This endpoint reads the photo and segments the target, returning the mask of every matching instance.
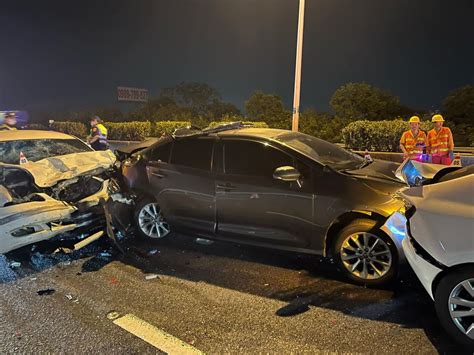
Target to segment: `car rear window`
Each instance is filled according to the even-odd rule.
[[[73,139],[47,139],[25,140],[6,141],[0,142],[0,161],[9,164],[19,164],[20,160],[20,153],[22,153],[28,161],[33,161],[33,162],[56,156],[92,151],[93,150],[80,140],[71,138]]]

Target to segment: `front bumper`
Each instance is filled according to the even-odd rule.
[[[403,240],[402,244],[406,259],[412,268],[422,284],[432,299],[434,298],[432,287],[433,282],[436,277],[442,270],[418,255],[409,238],[408,237]]]
[[[93,210],[99,204],[101,199],[107,200],[111,191],[110,180],[104,180],[99,191],[83,199],[75,204],[70,204],[63,201],[57,200],[43,193],[38,194],[42,199],[42,201],[34,201],[16,204],[9,206],[0,208],[0,253],[6,253],[24,246],[51,239],[58,236],[62,236],[66,233],[71,233],[83,227],[93,227],[97,217]]]

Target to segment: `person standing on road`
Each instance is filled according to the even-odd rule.
[[[450,165],[453,159],[454,149],[454,145],[453,136],[451,130],[447,127],[443,127],[444,121],[443,116],[439,114],[435,114],[432,118],[432,123],[434,124],[434,128],[428,132],[428,153],[430,153],[432,157],[432,163],[437,164]]]
[[[106,127],[102,124],[102,120],[97,116],[93,116],[90,120],[91,129],[90,134],[88,138],[88,142],[94,150],[105,150],[109,149],[109,145],[107,137],[107,131]]]
[[[410,158],[409,159],[421,161],[424,148],[427,146],[427,137],[424,131],[420,130],[420,118],[417,116],[412,116],[409,121],[410,130],[404,132],[401,137],[400,142],[400,147],[403,153],[404,159]]]
[[[0,130],[14,130],[18,129],[16,127],[17,120],[16,119],[16,114],[13,112],[10,112],[6,113],[4,118],[4,122],[1,126],[0,124]]]

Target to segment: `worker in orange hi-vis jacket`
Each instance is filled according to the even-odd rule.
[[[420,130],[420,118],[417,116],[412,116],[409,121],[410,126],[410,130],[405,131],[402,135],[400,141],[400,147],[404,155],[404,159],[408,158],[414,160],[422,161],[422,156],[424,148],[427,146],[427,137],[424,131]]]
[[[436,114],[432,117],[432,121],[434,125],[434,128],[428,132],[428,153],[431,154],[432,159],[432,163],[436,164],[451,165],[453,159],[454,145],[453,136],[451,130],[447,127],[443,127],[444,121],[443,115]]]

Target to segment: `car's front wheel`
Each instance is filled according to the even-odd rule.
[[[353,221],[341,230],[335,243],[334,253],[336,261],[341,271],[349,280],[362,285],[377,286],[388,283],[394,279],[397,273],[398,263],[398,255],[396,247],[391,239],[380,230],[375,221],[368,219],[358,219]]]
[[[439,318],[442,325],[451,336],[459,342],[474,348],[474,266],[466,266],[466,267],[454,270],[441,279],[435,291],[435,307]]]
[[[139,236],[145,239],[160,239],[166,237],[170,232],[170,228],[163,215],[159,204],[155,201],[148,198],[144,198],[137,204],[135,212],[135,223]]]

